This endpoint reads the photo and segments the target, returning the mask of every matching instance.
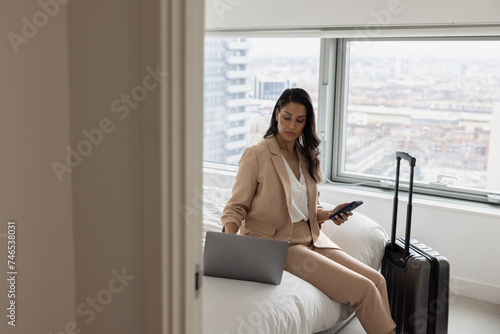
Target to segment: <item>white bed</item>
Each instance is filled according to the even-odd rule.
[[[252,333],[281,334],[303,334],[323,332],[334,333],[353,312],[349,306],[330,300],[327,296],[310,284],[285,271],[280,285],[276,286],[252,282],[226,279],[204,276],[202,288],[203,294],[203,326],[204,334],[248,334]],[[374,268],[379,269],[384,250],[384,246],[388,238],[386,233],[380,225],[358,212],[355,212],[348,222],[339,227],[329,221],[323,224],[322,231],[348,253],[363,262]],[[224,206],[230,195],[230,189],[211,187],[204,187],[203,200],[203,216],[204,236],[206,231],[221,231],[220,217]],[[334,206],[322,204],[326,209]]]

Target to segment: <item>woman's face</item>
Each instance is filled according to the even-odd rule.
[[[280,111],[276,113],[276,119],[278,123],[278,132],[283,139],[288,142],[295,142],[299,137],[302,133],[306,123],[307,109],[302,105],[294,102],[290,102],[283,107]]]

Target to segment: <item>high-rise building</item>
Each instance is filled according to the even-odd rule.
[[[204,160],[209,161],[232,164],[237,164],[244,148],[250,144],[250,140],[247,108],[248,102],[248,94],[254,89],[249,83],[250,73],[247,68],[249,61],[248,54],[251,44],[245,39],[238,38],[232,39],[209,38],[205,40],[204,109]]]
[[[271,100],[276,101],[280,96],[286,88],[293,88],[298,87],[298,84],[287,79],[285,80],[280,80],[273,78],[259,76],[255,78],[255,89],[254,93],[255,99],[264,100]]]

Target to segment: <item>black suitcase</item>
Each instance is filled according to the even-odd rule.
[[[405,334],[440,334],[447,333],[448,324],[449,284],[449,264],[446,258],[414,239],[410,240],[414,170],[417,160],[406,152],[396,152],[397,165],[396,170],[395,197],[394,196],[391,238],[390,242],[386,245],[385,252],[382,262],[382,273],[386,280],[390,307],[392,317],[396,324],[396,334]],[[409,192],[406,219],[406,229],[405,238],[396,238],[396,233],[398,202],[399,179],[401,159],[408,161],[410,166]]]

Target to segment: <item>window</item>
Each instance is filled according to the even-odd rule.
[[[260,141],[267,128],[274,104],[284,89],[290,87],[302,87],[310,93],[318,116],[318,131],[323,140],[322,153],[324,175],[334,182],[365,184],[371,186],[386,187],[394,177],[394,155],[397,150],[407,151],[418,159],[415,180],[416,192],[484,201],[500,202],[500,154],[495,154],[495,148],[500,145],[500,40],[492,38],[459,39],[404,38],[362,40],[358,39],[328,39],[312,38],[209,38],[205,38],[204,161],[233,165],[237,164],[245,148]]]
[[[394,153],[398,150],[406,151],[417,158],[415,184],[421,191],[442,194],[453,197],[473,198],[485,200],[487,194],[500,192],[500,131],[500,40],[411,39],[373,40],[369,41],[349,40],[338,40],[336,93],[337,101],[335,113],[334,139],[337,143],[332,154],[331,179],[335,181],[356,183],[364,181],[378,186],[381,179],[394,179],[395,160]]]
[[[310,93],[316,108],[318,99],[318,90],[320,43],[320,38],[254,38],[250,39],[238,38],[205,38],[204,108],[204,162],[210,162],[237,165],[244,148],[260,141],[268,127],[274,104],[285,88],[301,86]]]

